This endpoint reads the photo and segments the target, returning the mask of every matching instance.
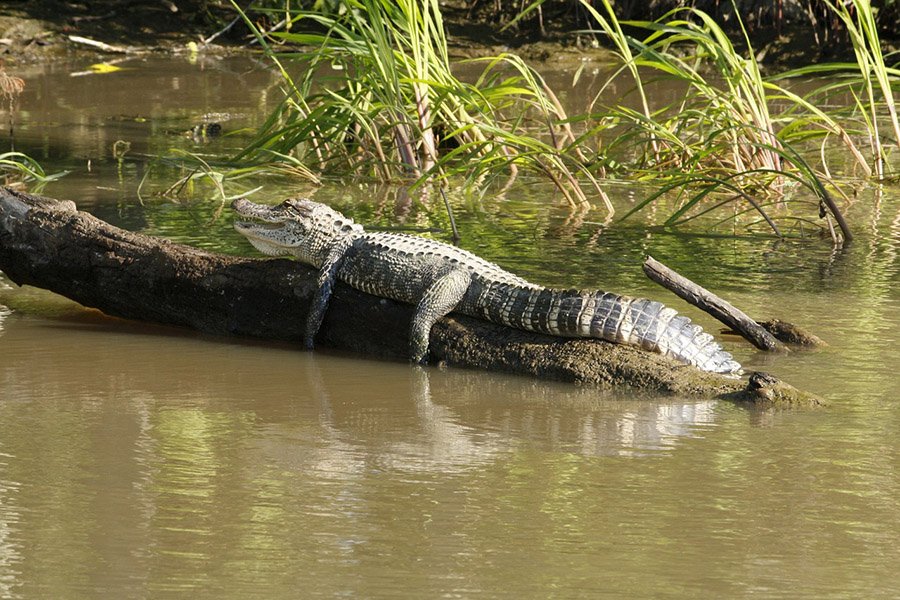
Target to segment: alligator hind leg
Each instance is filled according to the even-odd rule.
[[[412,322],[410,336],[410,356],[413,361],[419,363],[424,363],[428,352],[430,331],[434,323],[452,311],[462,299],[470,284],[471,278],[470,273],[464,269],[456,269],[436,279],[425,292],[417,305]]]

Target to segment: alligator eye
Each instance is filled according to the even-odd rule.
[[[310,212],[310,208],[307,204],[303,199],[288,199],[282,204],[285,206],[296,214],[302,216],[308,216]]]

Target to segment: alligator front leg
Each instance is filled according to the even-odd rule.
[[[307,349],[312,349],[314,345],[314,339],[321,326],[333,289],[336,280],[337,274],[347,250],[353,241],[349,237],[337,240],[330,250],[325,261],[319,271],[317,282],[317,288],[310,306],[306,323],[304,338],[304,344]]]
[[[429,286],[418,303],[412,322],[410,336],[410,356],[413,361],[419,363],[424,363],[428,352],[430,331],[434,323],[451,312],[462,299],[471,282],[471,275],[467,269],[456,269],[438,278]]]

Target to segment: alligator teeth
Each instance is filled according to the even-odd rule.
[[[257,228],[255,229],[267,229],[272,230],[281,228],[284,225],[281,223],[277,223],[261,221],[236,221],[234,224],[235,228],[246,230]]]

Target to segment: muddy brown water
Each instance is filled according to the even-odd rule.
[[[847,211],[861,239],[836,252],[827,240],[778,241],[649,231],[627,222],[602,228],[602,211],[573,217],[545,186],[521,184],[501,197],[455,196],[465,246],[537,281],[559,286],[601,287],[663,299],[715,331],[716,325],[644,279],[639,264],[647,252],[728,297],[751,314],[797,321],[832,343],[826,351],[765,356],[732,339],[724,342],[748,368],[767,370],[828,399],[825,410],[770,411],[721,402],[570,386],[481,372],[427,368],[280,345],[215,337],[107,318],[35,289],[20,289],[0,277],[0,598],[174,597],[545,598],[891,598],[900,590],[900,305],[898,188],[864,192]],[[278,97],[276,77],[257,62],[240,58],[192,62],[186,57],[126,60],[117,74],[72,76],[88,64],[20,67],[27,86],[17,117],[15,146],[68,176],[42,190],[121,226],[227,252],[251,253],[201,190],[179,204],[147,194],[141,206],[134,193],[149,167],[147,155],[178,147],[214,155],[247,142],[238,129],[258,125]],[[424,229],[446,227],[439,205],[409,199],[395,190],[331,183],[314,193],[367,223]],[[203,145],[182,134],[211,114],[229,134]],[[181,171],[162,165],[150,171],[144,189],[164,189]],[[300,185],[269,180],[259,198],[310,190]],[[610,194],[623,207],[634,200],[632,187],[610,185]],[[121,162],[111,152],[117,139],[131,143]]]

